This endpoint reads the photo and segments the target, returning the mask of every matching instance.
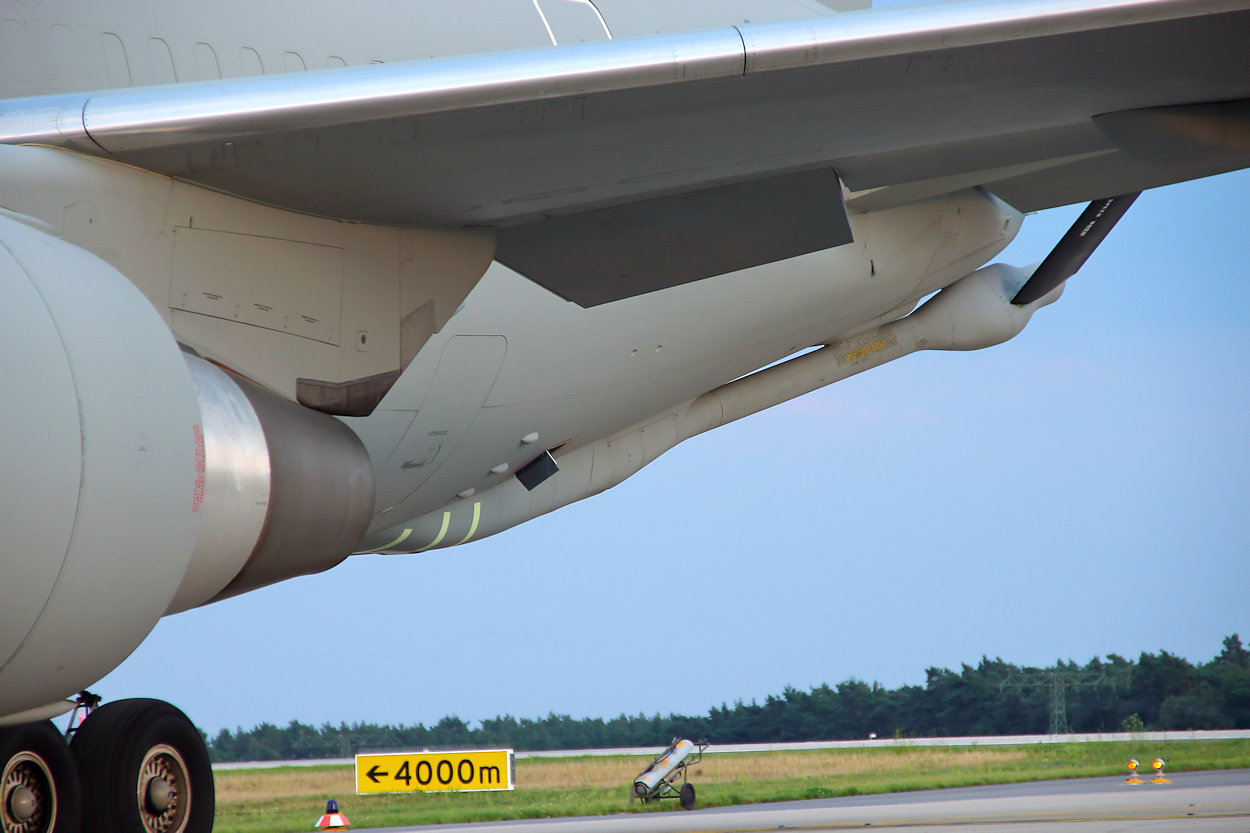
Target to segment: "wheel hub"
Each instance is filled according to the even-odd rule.
[[[173,786],[163,778],[154,778],[149,781],[147,792],[147,806],[151,812],[159,814],[166,812],[172,805],[175,797]]]
[[[0,805],[0,828],[5,833],[46,833],[53,828],[55,821],[55,793],[51,774],[46,761],[31,752],[22,752],[10,759],[5,767],[0,785],[0,796],[4,797]]]
[[[26,822],[33,816],[38,809],[38,801],[34,792],[25,786],[20,786],[12,791],[8,802],[11,816],[19,822]]]
[[[145,833],[181,833],[186,829],[191,798],[189,778],[187,765],[177,750],[170,746],[162,744],[149,749],[141,765],[137,786],[137,797]]]

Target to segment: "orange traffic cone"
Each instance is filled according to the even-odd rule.
[[[345,815],[341,814],[336,801],[332,799],[327,801],[326,811],[316,824],[316,828],[330,830],[341,830],[350,826],[350,822]]]

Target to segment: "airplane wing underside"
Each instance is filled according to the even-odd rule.
[[[815,20],[741,26],[699,33],[291,74],[0,102],[0,141],[66,146],[281,207],[348,220],[440,228],[497,227],[499,259],[571,300],[588,305],[850,241],[844,213],[894,205],[978,185],[1027,212],[1250,166],[1250,0],[1020,0],[845,13]],[[630,281],[642,272],[653,276],[650,285]],[[740,251],[724,253],[726,239],[736,240]],[[844,205],[837,178],[852,191]]]

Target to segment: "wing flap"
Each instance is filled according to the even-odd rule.
[[[1017,0],[854,12],[804,21],[741,26],[708,32],[294,74],[0,102],[0,140],[67,146],[293,210],[350,220],[441,228],[472,226],[519,229],[504,251],[531,272],[594,258],[592,251],[534,259],[544,240],[565,243],[586,232],[616,256],[635,247],[638,235],[673,221],[676,196],[829,168],[857,193],[881,188],[863,206],[929,195],[945,184],[988,187],[1019,208],[1037,209],[1248,166],[1250,151],[1232,142],[1136,159],[1133,136],[1156,128],[1141,118],[1094,124],[1110,114],[1250,99],[1250,0]],[[661,281],[667,285],[724,268],[710,256]],[[767,257],[790,257],[807,247],[795,234],[790,244],[769,249]],[[610,241],[603,236],[610,227],[629,231]]]
[[[697,280],[849,243],[853,239],[838,177],[831,169],[820,169],[569,215],[503,229],[499,234],[496,259],[567,299],[586,308]]]

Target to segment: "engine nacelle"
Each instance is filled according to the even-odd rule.
[[[181,351],[158,313],[131,283],[107,263],[37,227],[0,214],[0,444],[0,717],[41,709],[101,679],[138,646],[162,615],[301,574],[327,569],[350,553],[367,528],[373,501],[373,476],[368,457],[354,433],[339,421],[296,405]]]

